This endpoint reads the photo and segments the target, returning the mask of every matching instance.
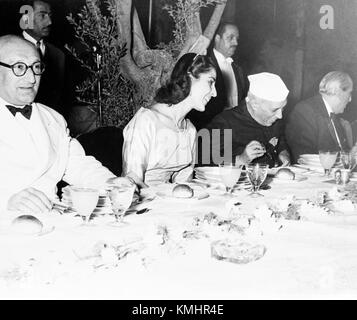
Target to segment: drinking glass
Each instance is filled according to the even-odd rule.
[[[352,171],[355,168],[356,164],[356,158],[354,154],[350,152],[346,152],[342,151],[340,153],[340,157],[342,165],[343,165],[344,169],[348,169]]]
[[[224,184],[226,188],[226,194],[230,195],[232,193],[234,185],[237,183],[240,177],[242,169],[242,165],[230,163],[223,163],[219,165],[219,171],[221,179]]]
[[[324,176],[329,176],[330,174],[331,169],[335,163],[337,158],[338,152],[339,151],[328,151],[320,150],[319,152],[319,156],[320,162],[322,166],[324,169]]]
[[[71,195],[72,202],[74,210],[80,215],[81,215],[84,221],[84,225],[87,225],[90,219],[90,217],[96,207],[98,203],[99,195],[99,190],[95,189],[78,187],[71,187],[70,191]]]
[[[257,164],[252,164],[246,165],[247,174],[250,181],[252,185],[252,191],[249,195],[253,197],[255,197],[264,196],[258,192],[260,187],[265,180],[267,176],[269,168],[269,164],[265,164],[255,163]]]
[[[120,226],[124,224],[123,219],[126,212],[130,206],[132,202],[135,189],[135,185],[123,185],[119,186],[115,186],[110,190],[108,194],[110,199],[115,218],[115,222],[109,223],[114,226]]]

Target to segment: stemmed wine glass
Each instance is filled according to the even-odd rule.
[[[223,164],[219,164],[219,170],[220,176],[226,188],[226,193],[227,195],[231,195],[234,186],[238,181],[240,177],[242,169],[242,165],[238,164],[230,163],[221,163]]]
[[[330,174],[331,169],[335,163],[337,158],[338,152],[339,151],[330,151],[320,150],[319,152],[319,156],[320,162],[322,166],[324,169],[324,176],[327,176],[327,178]]]
[[[123,219],[126,212],[130,206],[132,202],[135,189],[135,185],[128,185],[114,186],[108,193],[111,203],[115,218],[115,222],[109,223],[114,226],[120,226],[124,224]]]
[[[88,225],[89,220],[91,215],[96,207],[98,203],[99,195],[99,190],[95,189],[78,187],[71,187],[70,191],[71,195],[72,203],[74,210],[80,215],[81,215],[84,221],[84,225]]]
[[[250,181],[252,185],[252,191],[249,195],[253,197],[255,197],[264,196],[258,192],[261,185],[265,180],[267,176],[269,168],[269,164],[265,164],[255,163],[256,164],[252,164],[246,165],[247,174]]]

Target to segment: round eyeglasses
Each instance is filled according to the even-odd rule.
[[[2,62],[0,62],[0,65],[8,68],[12,69],[13,72],[15,76],[21,77],[21,76],[25,75],[25,74],[29,68],[33,71],[34,75],[42,75],[45,69],[45,67],[44,63],[40,62],[36,62],[30,66],[29,66],[22,62],[18,62],[12,65],[7,64]]]

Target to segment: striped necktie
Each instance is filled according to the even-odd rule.
[[[36,44],[37,49],[40,57],[42,62],[43,59],[43,54],[41,48],[41,41],[37,41]]]

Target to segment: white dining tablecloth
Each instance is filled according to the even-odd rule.
[[[270,183],[271,189],[260,191],[265,197],[251,198],[246,190],[236,191],[232,199],[224,196],[222,191],[210,189],[197,189],[199,193],[209,193],[208,197],[201,199],[175,199],[169,195],[173,185],[163,184],[144,191],[150,196],[157,196],[154,200],[143,204],[138,208],[147,207],[149,211],[140,215],[133,213],[126,216],[122,227],[112,227],[109,222],[113,217],[97,217],[84,227],[81,218],[53,212],[39,217],[44,222],[44,233],[40,235],[24,235],[12,232],[9,226],[14,214],[3,212],[0,219],[0,299],[215,299],[357,299],[357,212],[323,215],[305,220],[286,220],[282,222],[283,227],[270,229],[262,235],[250,236],[246,240],[265,245],[267,250],[264,257],[246,264],[239,264],[217,260],[211,257],[211,242],[225,236],[224,232],[216,234],[214,238],[182,239],[182,232],[191,228],[195,217],[201,217],[212,212],[218,215],[226,216],[233,202],[241,202],[241,212],[258,214],[260,208],[270,201],[290,195],[303,199],[308,198],[320,191],[330,190],[335,184],[325,182],[320,174],[312,174],[303,182]],[[156,232],[166,227],[171,238],[165,245],[160,244],[161,238]],[[123,255],[120,260],[113,260],[113,248],[123,248]],[[126,246],[133,250],[125,255]],[[107,257],[102,253],[108,251]]]

